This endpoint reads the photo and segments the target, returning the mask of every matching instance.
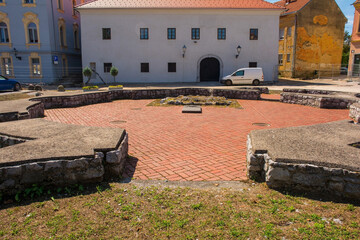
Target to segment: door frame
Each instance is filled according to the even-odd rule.
[[[220,57],[217,56],[212,54],[209,54],[205,55],[199,58],[199,59],[197,63],[197,77],[196,82],[200,82],[200,65],[201,61],[205,59],[206,58],[214,58],[218,60],[219,62],[219,66],[220,64],[219,68],[220,68],[219,78],[220,80],[223,76],[223,63]]]

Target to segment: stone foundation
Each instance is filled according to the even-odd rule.
[[[279,162],[273,161],[266,151],[258,152],[254,152],[252,148],[251,138],[248,136],[247,147],[247,171],[249,178],[259,182],[265,182],[270,188],[284,190],[293,190],[307,192],[313,192],[327,194],[332,194],[341,197],[359,199],[360,197],[360,173],[339,168],[331,168],[318,166],[311,164],[299,164]]]
[[[14,162],[10,166],[8,162],[5,166],[0,166],[0,192],[5,195],[12,195],[19,191],[27,188],[34,184],[61,186],[72,184],[84,183],[101,182],[102,180],[121,176],[127,156],[128,148],[128,135],[124,132],[121,142],[117,149],[113,151],[103,152],[95,152],[94,157],[81,157],[74,159],[43,159],[36,161],[36,160],[25,163],[20,163]]]
[[[284,93],[281,93],[280,101],[286,103],[304,105],[316,107],[320,108],[335,109],[345,109],[349,108],[351,104],[355,103],[357,101],[354,99],[344,98],[327,95],[323,96],[319,95],[304,94],[300,94],[287,92],[282,92]]]
[[[4,122],[11,121],[27,119],[35,118],[44,117],[44,105],[42,102],[39,102],[35,103],[26,108],[26,112],[20,112],[16,111],[14,112],[0,113],[0,122]]]

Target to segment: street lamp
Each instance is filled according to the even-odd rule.
[[[18,56],[18,52],[16,48],[13,48],[15,57],[19,60],[22,60],[22,57],[20,56]]]
[[[236,49],[237,53],[235,57],[236,57],[236,60],[239,56],[241,51],[241,47],[239,44]]]
[[[185,55],[185,54],[187,47],[184,45],[182,49],[183,54],[182,55],[184,59]]]

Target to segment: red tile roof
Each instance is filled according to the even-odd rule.
[[[190,8],[202,9],[200,8],[223,9],[276,9],[281,10],[282,8],[277,5],[267,2],[263,0],[94,0],[77,6],[78,9],[95,9],[104,8],[102,9],[111,8],[178,8],[182,9],[187,8],[192,9]]]
[[[287,1],[286,0],[283,0],[276,2],[273,4],[286,8],[285,12],[282,14],[286,14],[299,11],[300,10],[307,4],[312,0],[291,0],[290,3],[286,4]]]

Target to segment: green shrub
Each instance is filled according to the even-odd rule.
[[[113,66],[112,66],[110,70],[110,74],[114,77],[114,81],[115,83],[115,78],[118,74],[119,73],[117,68]]]
[[[92,90],[99,89],[99,87],[97,86],[86,86],[81,89],[86,90]]]
[[[59,85],[57,88],[57,91],[61,92],[65,92],[65,89],[63,85]]]
[[[88,78],[88,82],[89,81],[91,76],[92,76],[92,71],[89,67],[85,67],[83,70],[83,75]]]
[[[123,85],[113,85],[109,86],[110,90],[112,88],[123,88]]]

